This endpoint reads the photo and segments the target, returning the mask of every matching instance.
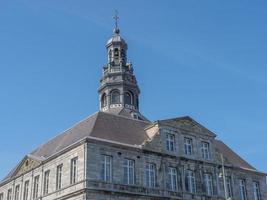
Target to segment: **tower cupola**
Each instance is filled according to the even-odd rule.
[[[127,51],[128,49],[127,44],[120,34],[120,30],[118,27],[118,15],[116,14],[114,18],[115,20],[115,26],[112,37],[107,41],[106,45],[108,61],[106,65],[103,68],[102,76],[100,82],[100,87],[98,91],[99,95],[100,105],[100,110],[105,112],[109,112],[135,118],[137,119],[146,120],[146,118],[141,115],[139,111],[139,97],[140,91],[133,71],[134,71],[131,63],[127,61]]]

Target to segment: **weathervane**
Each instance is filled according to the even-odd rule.
[[[115,9],[115,14],[113,18],[115,21],[115,31],[114,29],[115,33],[119,34],[117,33],[119,33],[118,22],[119,18],[117,9],[116,11]]]

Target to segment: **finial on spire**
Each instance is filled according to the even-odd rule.
[[[120,31],[118,27],[118,21],[119,19],[118,12],[119,11],[115,10],[115,16],[114,14],[113,18],[115,21],[115,27],[113,32],[116,34],[119,34]]]

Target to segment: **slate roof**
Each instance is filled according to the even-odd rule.
[[[59,135],[52,139],[46,143],[40,146],[28,155],[35,159],[44,160],[54,154],[59,152],[65,148],[87,137],[93,137],[106,140],[133,145],[142,145],[149,138],[145,130],[147,128],[154,124],[148,121],[137,120],[116,114],[108,113],[99,111],[78,123],[71,128],[65,131]],[[244,169],[255,170],[255,168],[253,167],[240,157],[221,141],[215,140],[215,146],[219,152],[223,153],[229,162],[233,163],[233,166],[239,167]],[[202,130],[208,131],[207,129],[196,122],[192,119],[188,117],[181,117],[168,120],[157,121],[165,124],[169,124],[174,125],[174,123],[178,123],[185,120],[191,122],[195,125],[200,125]],[[7,180],[12,177],[14,172],[20,166],[20,162],[8,175],[2,182]],[[208,132],[212,135],[209,136],[216,136],[212,132]],[[177,128],[179,128],[179,124]]]

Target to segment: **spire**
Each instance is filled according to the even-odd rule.
[[[108,41],[106,45],[108,62],[105,66],[104,64],[102,76],[100,80],[100,86],[98,91],[99,95],[100,110],[105,112],[109,112],[115,114],[122,115],[133,118],[143,120],[147,119],[139,113],[139,97],[140,91],[135,77],[133,68],[131,63],[127,62],[127,44],[120,34],[118,26],[118,13],[116,10],[113,18],[115,21],[115,26],[113,32],[114,33]]]
[[[119,28],[118,27],[118,21],[119,19],[118,12],[119,11],[115,10],[115,16],[114,14],[113,18],[115,21],[115,26],[114,31],[113,29],[114,34],[119,34],[120,32]]]

